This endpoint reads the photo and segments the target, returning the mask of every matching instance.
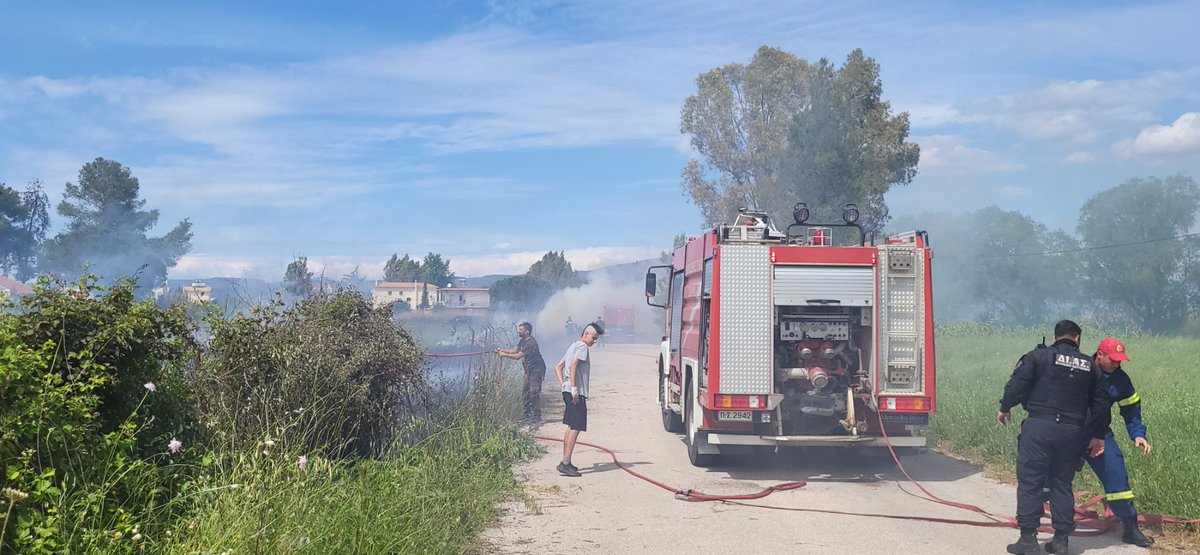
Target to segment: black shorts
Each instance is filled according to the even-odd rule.
[[[568,392],[562,392],[565,406],[562,420],[570,429],[580,431],[586,431],[587,427],[587,412],[586,397],[581,396],[579,404],[573,404],[572,399],[572,395]]]

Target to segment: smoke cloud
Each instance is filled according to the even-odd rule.
[[[585,286],[561,290],[549,299],[545,306],[536,316],[534,324],[543,336],[557,336],[570,339],[565,324],[570,317],[581,331],[583,326],[604,315],[605,308],[626,307],[632,308],[634,313],[633,338],[634,342],[657,342],[663,334],[665,314],[663,310],[646,304],[642,277],[645,266],[639,266],[637,272],[594,272],[589,275],[589,281]],[[610,342],[619,339],[612,334],[607,334],[604,339]],[[606,332],[611,332],[614,322],[606,321]]]

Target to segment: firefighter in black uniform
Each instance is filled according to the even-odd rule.
[[[1023,423],[1018,441],[1017,478],[1017,519],[1020,530],[1020,540],[1006,548],[1009,553],[1030,555],[1042,553],[1036,536],[1043,513],[1043,487],[1049,484],[1052,522],[1055,533],[1051,543],[1055,553],[1067,554],[1067,538],[1074,529],[1074,502],[1072,482],[1081,460],[1080,446],[1086,442],[1091,457],[1103,453],[1104,441],[1111,420],[1110,405],[1103,381],[1091,358],[1078,351],[1081,329],[1075,322],[1064,320],[1055,325],[1053,346],[1033,350],[1021,358],[1005,388],[997,418],[1000,424],[1008,424],[1010,410],[1019,403],[1029,415]]]

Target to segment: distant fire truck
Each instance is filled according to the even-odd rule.
[[[612,305],[604,304],[602,318],[604,324],[606,337],[615,342],[633,342],[635,334],[635,311],[633,305]]]
[[[879,428],[881,422],[893,447],[924,447],[925,438],[915,434],[935,409],[935,356],[932,312],[931,253],[925,232],[913,231],[871,241],[857,223],[858,208],[847,204],[840,224],[809,224],[809,208],[801,202],[793,209],[794,222],[780,233],[766,213],[742,210],[731,225],[723,225],[690,240],[674,252],[672,265],[650,267],[646,276],[647,303],[667,309],[665,335],[658,361],[658,397],[665,430],[685,433],[689,457],[694,466],[717,464],[720,455],[750,451],[753,447],[812,446],[867,448],[886,447]]]

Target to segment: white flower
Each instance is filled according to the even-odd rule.
[[[308,460],[305,455],[301,455],[298,460],[298,465],[300,470],[303,471],[307,468]]]
[[[140,533],[136,533],[132,536],[132,540],[136,542],[136,541],[140,541],[142,539],[142,535]]]
[[[148,390],[148,391],[152,393],[156,392],[156,385],[152,382],[148,382],[144,384],[144,388]]]
[[[168,447],[171,453],[178,453],[182,447],[182,443],[174,438],[169,442]]]

